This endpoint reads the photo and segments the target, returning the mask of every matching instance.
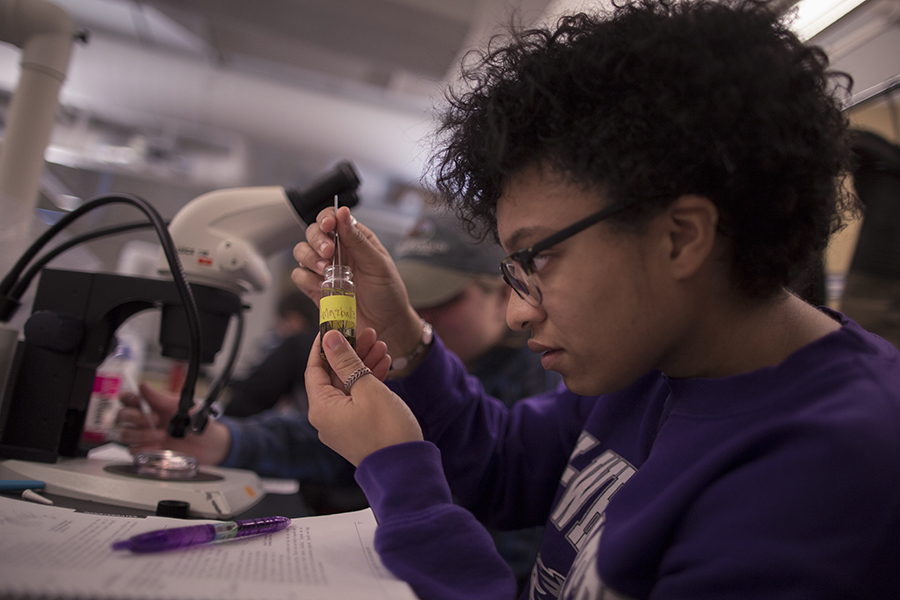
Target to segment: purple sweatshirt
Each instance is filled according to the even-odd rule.
[[[900,598],[900,354],[893,346],[835,312],[843,328],[799,350],[780,365],[729,378],[676,380],[654,371],[619,393],[595,397],[577,396],[564,388],[506,407],[484,395],[479,385],[438,340],[416,372],[392,385],[416,413],[428,441],[400,444],[371,454],[355,473],[379,520],[375,546],[386,566],[425,599],[507,599],[515,596],[515,583],[481,524],[508,529],[545,523],[545,534],[526,598],[780,599]]]

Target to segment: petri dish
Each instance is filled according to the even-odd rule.
[[[138,474],[163,479],[191,479],[196,477],[198,473],[198,460],[192,456],[169,450],[156,450],[139,453],[133,459],[133,464]]]

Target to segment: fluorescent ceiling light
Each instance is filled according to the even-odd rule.
[[[791,28],[803,41],[807,40],[819,33],[858,6],[866,0],[802,0],[795,5],[793,11],[795,16]]]

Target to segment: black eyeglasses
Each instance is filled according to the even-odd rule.
[[[524,249],[518,251],[508,256],[501,262],[500,269],[507,284],[524,300],[533,306],[539,306],[542,301],[542,295],[538,283],[534,261],[535,257],[542,252],[556,245],[604,219],[622,211],[630,206],[619,204],[604,208],[568,226]]]

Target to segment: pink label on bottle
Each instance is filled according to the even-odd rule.
[[[117,396],[119,391],[121,380],[119,377],[112,377],[100,375],[96,375],[94,382],[93,393],[108,396]]]

